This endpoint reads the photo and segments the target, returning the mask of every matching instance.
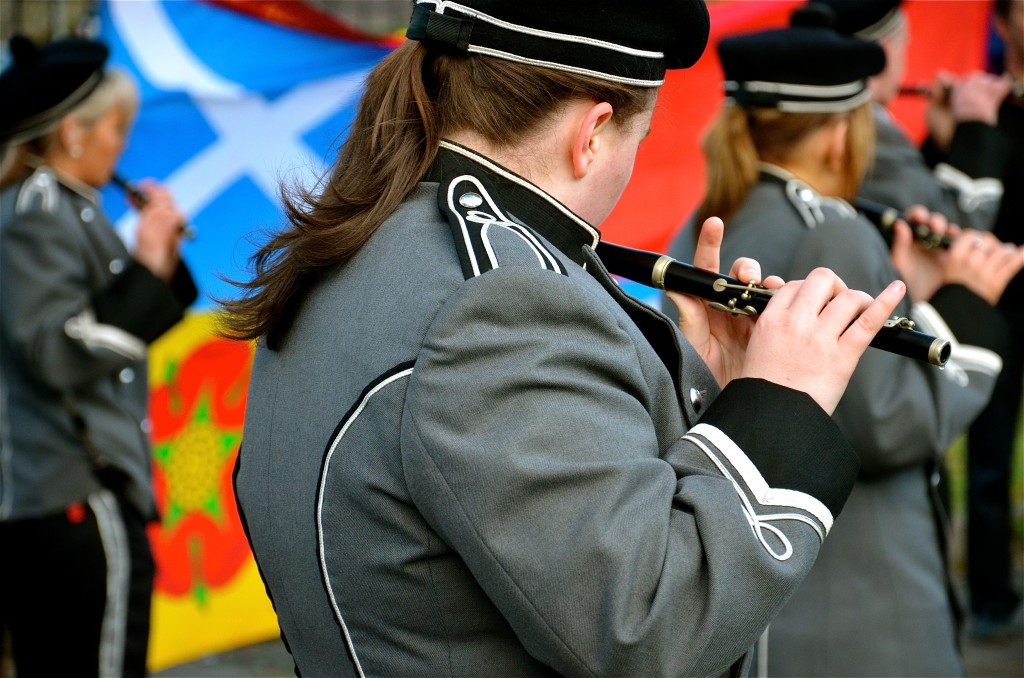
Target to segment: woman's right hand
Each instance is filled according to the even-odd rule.
[[[997,304],[1010,281],[1024,268],[1024,246],[1018,246],[1000,241],[991,233],[969,229],[963,232],[953,243],[945,257],[944,278],[945,284],[958,284],[966,287],[993,306]]]
[[[759,319],[733,316],[712,309],[702,300],[670,292],[669,296],[679,308],[681,330],[708,365],[723,388],[732,378],[745,377],[762,379],[808,393],[829,415],[834,411],[863,352],[907,292],[903,282],[895,281],[875,299],[865,293],[849,289],[833,271],[821,268],[812,272],[806,280],[785,283],[777,276],[769,276],[764,285],[777,290]],[[720,219],[712,218],[703,223],[693,264],[702,269],[719,271],[719,253],[724,227]],[[752,259],[738,259],[729,273],[744,282],[760,280],[760,266]]]
[[[185,221],[184,216],[178,209],[169,190],[153,182],[141,182],[140,188],[146,196],[146,204],[140,208],[136,239],[133,257],[158,277],[169,282],[173,277],[179,263],[179,248],[183,225]]]
[[[954,236],[953,243],[948,250],[937,249],[925,250],[915,242],[909,226],[901,220],[896,222],[891,256],[896,269],[907,283],[913,301],[928,301],[943,285],[958,284],[966,287],[992,305],[997,303],[1009,282],[1024,266],[1024,248],[1002,242],[989,232],[969,229],[962,231],[956,225],[948,224],[941,214],[928,211],[919,205],[907,209],[908,216],[918,222],[927,223],[933,231]]]
[[[907,287],[900,281],[895,281],[874,299],[864,292],[849,289],[835,273],[828,269],[817,268],[804,281],[790,281],[777,291],[758,321],[749,342],[743,376],[763,379],[807,393],[830,416],[840,400],[863,353],[904,296]]]

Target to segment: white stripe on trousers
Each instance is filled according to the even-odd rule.
[[[96,517],[99,533],[106,559],[107,586],[105,607],[101,630],[99,661],[99,673],[102,678],[111,678],[123,675],[130,577],[130,556],[128,548],[126,528],[120,508],[114,495],[107,489],[90,495],[88,502]]]

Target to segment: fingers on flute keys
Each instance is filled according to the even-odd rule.
[[[861,291],[849,289],[835,273],[820,267],[811,272],[805,280],[786,283],[775,295],[760,319],[748,347],[748,362],[744,368],[744,375],[762,378],[807,393],[829,414],[834,411],[860,358],[904,295],[906,287],[898,281],[889,286],[876,299]]]

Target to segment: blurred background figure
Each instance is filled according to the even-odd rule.
[[[867,79],[883,71],[886,55],[876,43],[843,35],[830,28],[835,17],[828,8],[810,7],[793,15],[794,27],[728,37],[719,43],[728,101],[704,141],[708,172],[708,192],[692,224],[716,214],[727,222],[722,249],[725,259],[742,252],[761,261],[764,273],[799,280],[821,265],[835,270],[850,287],[874,293],[897,276],[908,283],[908,296],[896,314],[914,318],[925,331],[956,342],[951,362],[945,370],[879,351],[866,352],[833,416],[862,459],[861,476],[809,575],[768,630],[767,675],[852,676],[959,675],[964,671],[957,647],[957,627],[944,560],[945,526],[936,519],[937,500],[930,481],[944,451],[986,404],[1001,364],[994,350],[1006,340],[1004,333],[975,331],[974,325],[1001,327],[993,307],[1010,277],[1024,266],[1024,250],[1003,246],[988,232],[966,231],[948,252],[928,253],[913,244],[907,224],[899,225],[892,258],[880,233],[842,199],[853,199],[873,153],[873,118]],[[670,255],[684,261],[692,260],[697,229],[686,228],[674,241]],[[914,212],[938,230],[946,230],[946,220],[919,208]]]
[[[146,346],[178,322],[197,291],[178,251],[183,219],[168,191],[153,183],[144,183],[135,248],[129,253],[105,216],[96,191],[110,180],[135,114],[137,93],[127,76],[103,69],[109,50],[99,42],[69,37],[40,48],[19,35],[10,42],[12,62],[0,75],[0,142],[3,146],[0,219],[0,509],[0,625],[8,630],[18,676],[136,676],[145,674],[153,564],[144,526],[156,516],[150,481],[148,438]]]
[[[973,72],[961,77],[941,70],[929,87],[928,136],[919,152],[884,110],[902,90],[910,30],[899,0],[813,0],[829,6],[836,13],[838,31],[879,42],[889,59],[885,71],[868,81],[874,98],[878,140],[874,162],[859,192],[859,196],[901,209],[919,203],[962,225],[993,231],[999,240],[1020,244],[1024,239],[1024,122],[1024,0],[997,0],[994,4],[994,26],[1004,45],[1004,73]],[[967,544],[967,583],[971,616],[970,633],[980,640],[1022,632],[1020,584],[1012,582],[1011,525],[1011,467],[1020,411],[1024,364],[1019,348],[1024,342],[1023,280],[1019,275],[999,301],[998,309],[1009,324],[1012,340],[1001,354],[1004,365],[989,405],[970,426],[968,439]]]
[[[1020,636],[1024,628],[1021,600],[1022,581],[1013,581],[1014,559],[1012,549],[1011,470],[1017,429],[1021,417],[1024,376],[1024,356],[1019,348],[1024,345],[1024,275],[1018,275],[1010,284],[998,307],[1008,322],[1013,339],[1010,350],[1003,355],[1004,368],[997,382],[991,402],[970,428],[968,443],[968,491],[967,508],[968,530],[967,562],[972,636],[981,641],[1012,635]],[[1001,178],[1008,190],[1003,195],[993,229],[994,234],[1002,240],[1019,244],[1024,243],[1024,131],[1024,0],[997,0],[994,4],[994,27],[1003,44],[1003,70],[1014,86],[999,107],[998,124],[1009,157]]]
[[[926,162],[921,150],[914,146],[885,108],[900,94],[904,81],[911,31],[900,0],[812,0],[831,8],[836,16],[836,30],[841,33],[876,42],[884,49],[887,59],[886,68],[868,81],[874,102],[877,140],[874,160],[858,192],[862,197],[900,209],[913,205],[923,205],[962,226],[990,230],[1003,192],[1000,178],[1009,155],[1002,136],[995,127],[999,107],[1011,87],[1009,78],[974,71],[961,79],[942,71],[928,88],[931,100],[928,116],[930,136],[924,146],[932,156],[941,151],[944,160],[933,169]]]

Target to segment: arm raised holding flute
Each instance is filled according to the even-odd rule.
[[[237,338],[258,339],[235,485],[251,543],[299,673],[340,675],[744,675],[748,650],[811,566],[856,475],[857,460],[830,416],[869,342],[904,296],[901,282],[871,295],[849,289],[827,269],[782,285],[760,321],[726,316],[693,299],[684,335],[667,318],[623,292],[600,263],[600,225],[625,189],[667,71],[695,64],[710,33],[706,6],[697,0],[523,2],[518,0],[417,1],[407,38],[369,74],[355,123],[321,193],[292,197],[288,224],[257,253],[242,298],[228,304],[230,333]],[[764,277],[757,263],[741,259],[730,270],[744,284]],[[718,245],[707,232],[703,257],[718,267]]]
[[[850,206],[873,152],[874,124],[867,81],[885,68],[885,52],[874,42],[841,35],[832,28],[835,17],[829,9],[812,7],[794,13],[792,27],[727,37],[717,45],[726,77],[727,102],[704,139],[709,179],[707,193],[694,221],[672,242],[671,257],[696,262],[703,228],[721,229],[709,215],[725,219],[720,257],[755,256],[765,273],[806,281],[823,266],[836,272],[848,286],[878,294],[897,277],[906,283],[908,294],[896,307],[896,315],[914,320],[918,330],[950,342],[950,359],[943,370],[884,351],[867,351],[862,358],[832,416],[861,458],[861,470],[848,504],[808,576],[770,626],[766,661],[769,675],[957,675],[962,672],[953,606],[945,591],[943,526],[934,520],[937,509],[931,481],[943,453],[986,403],[1002,364],[996,350],[1007,338],[987,295],[1004,287],[1013,270],[1024,266],[1024,253],[991,246],[985,235],[963,232],[949,249],[923,250],[904,221],[897,221],[892,251],[874,226]],[[951,229],[943,216],[916,209],[905,214],[941,236]],[[889,8],[878,18],[899,25],[900,15]],[[789,348],[796,361],[804,352],[804,344],[794,343]],[[867,12],[883,3],[848,3]],[[899,591],[899,597],[874,594],[881,589]]]

